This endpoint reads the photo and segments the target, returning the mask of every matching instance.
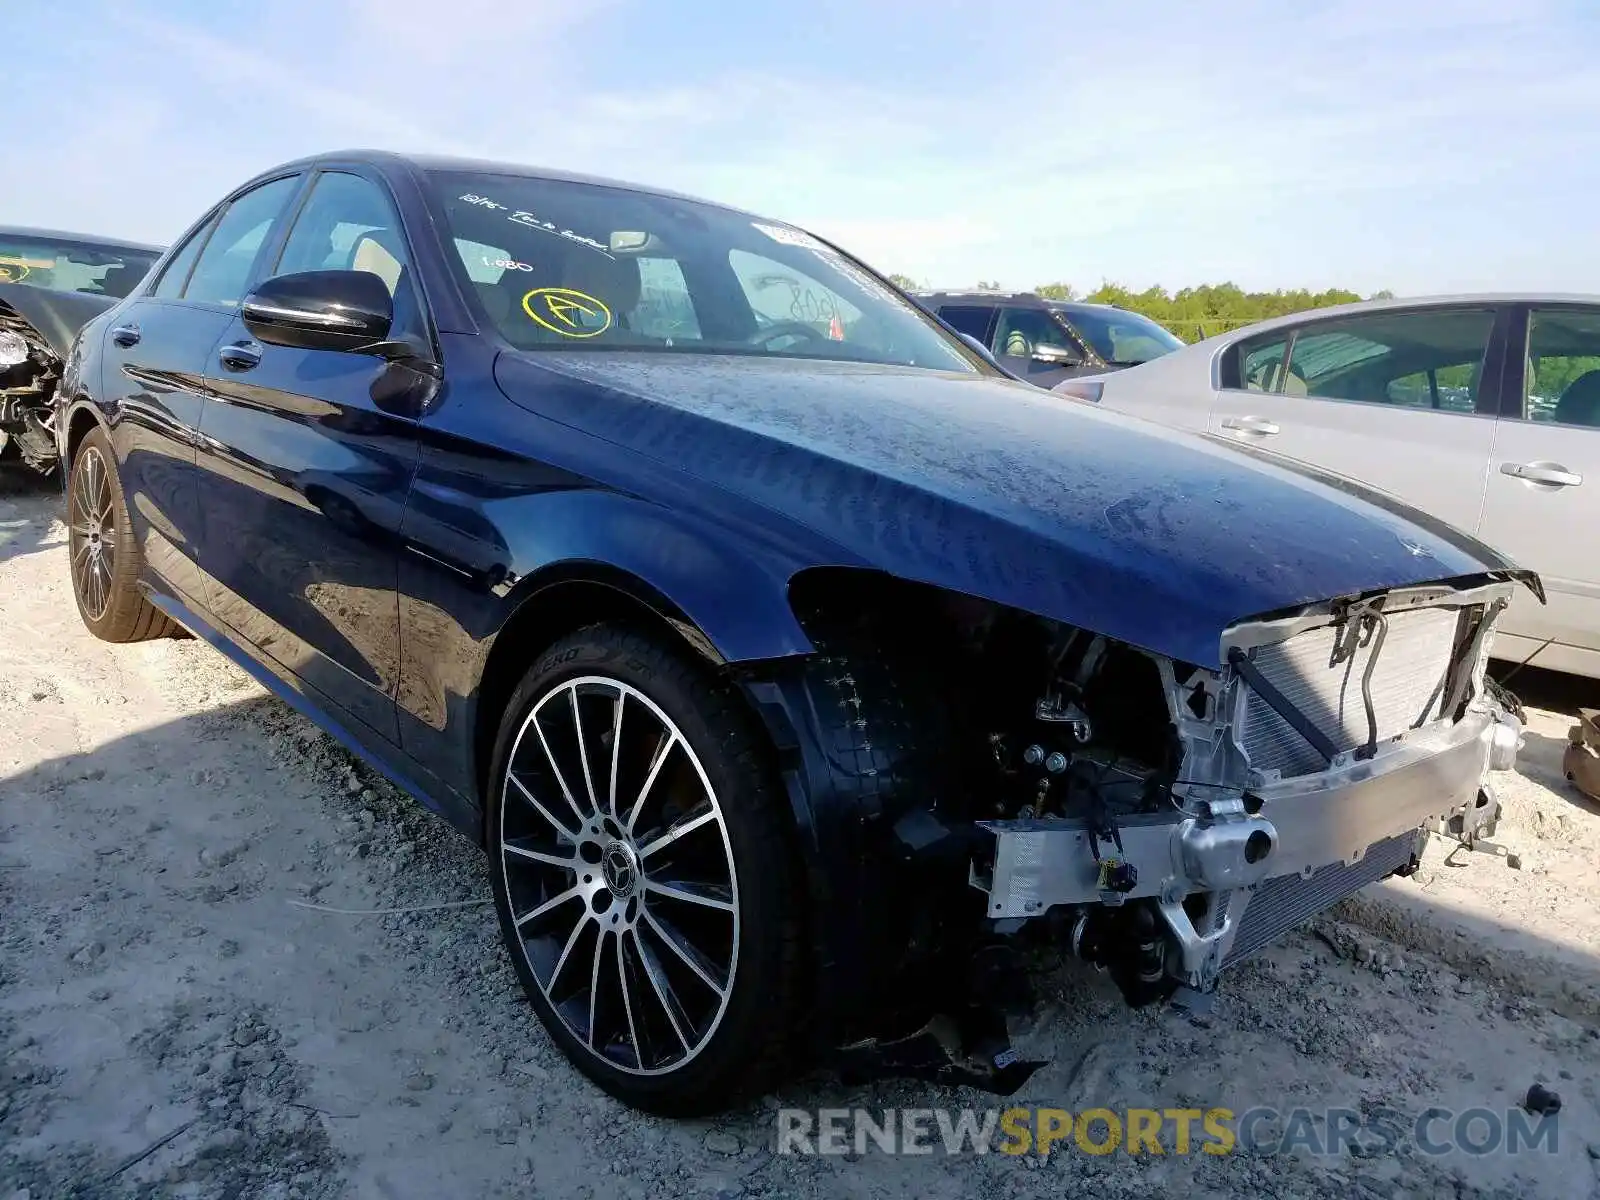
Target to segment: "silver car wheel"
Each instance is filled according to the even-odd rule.
[[[544,999],[586,1051],[615,1069],[637,1075],[662,1075],[681,1069],[703,1051],[720,1025],[735,981],[740,931],[737,874],[722,808],[702,765],[677,725],[647,695],[619,680],[591,675],[562,682],[538,699],[516,735],[500,787],[500,864],[515,932],[513,951],[521,954]]]
[[[85,613],[91,620],[100,621],[110,604],[116,552],[116,526],[109,471],[98,449],[92,446],[84,449],[76,466],[70,500],[69,535],[73,579]]]

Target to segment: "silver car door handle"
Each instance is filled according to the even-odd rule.
[[[1564,487],[1582,485],[1583,475],[1568,470],[1560,464],[1546,463],[1508,463],[1501,463],[1499,470],[1503,474],[1529,482]]]
[[[218,357],[223,366],[233,371],[244,371],[252,369],[259,364],[262,358],[262,347],[251,339],[226,345],[218,351]]]
[[[1255,416],[1225,418],[1221,424],[1224,429],[1267,436],[1280,433],[1280,427],[1276,422]]]

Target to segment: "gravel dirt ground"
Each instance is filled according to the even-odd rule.
[[[1124,1010],[1103,976],[1066,967],[1044,977],[1049,1003],[1020,1047],[1052,1059],[1013,1101],[904,1081],[852,1086],[821,1070],[716,1121],[670,1122],[635,1115],[609,1100],[563,1063],[525,1005],[499,942],[480,853],[195,639],[111,647],[88,637],[73,608],[54,493],[0,482],[0,1200],[69,1196],[320,1197],[1027,1197],[1600,1197],[1600,809],[1564,785],[1558,763],[1572,706],[1600,701],[1590,684],[1527,673],[1517,681],[1535,710],[1521,771],[1503,778],[1506,841],[1522,865],[1480,852],[1450,866],[1436,843],[1417,877],[1381,884],[1227,977],[1209,1015]],[[1111,1107],[1389,1106],[1403,1113],[1513,1107],[1537,1081],[1563,1098],[1555,1153],[1128,1156],[971,1154],[802,1156],[775,1153],[777,1108]],[[456,904],[388,916],[336,912]]]

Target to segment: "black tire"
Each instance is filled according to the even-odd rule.
[[[524,677],[503,715],[492,762],[485,817],[495,900],[507,948],[530,1002],[555,1042],[577,1067],[614,1097],[638,1109],[684,1117],[721,1110],[777,1081],[790,1066],[803,998],[804,923],[792,826],[764,738],[733,686],[678,649],[624,628],[599,625],[577,631],[545,651]]]
[[[145,598],[138,586],[143,560],[135,540],[109,439],[98,427],[84,438],[72,463],[67,494],[70,566],[74,595],[82,621],[94,636],[104,641],[124,643],[172,636],[180,628]]]

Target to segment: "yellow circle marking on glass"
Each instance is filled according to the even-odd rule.
[[[527,315],[537,324],[561,336],[572,338],[591,338],[605,332],[613,321],[611,311],[602,301],[583,292],[567,288],[547,287],[532,290],[523,297],[522,306]],[[587,328],[583,322],[597,317],[602,320],[597,328]]]
[[[10,283],[23,281],[30,273],[30,269],[26,264],[0,261],[0,282]]]

